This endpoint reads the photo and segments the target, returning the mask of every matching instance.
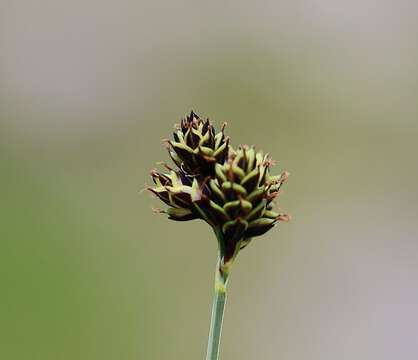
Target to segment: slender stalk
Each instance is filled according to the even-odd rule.
[[[219,261],[216,268],[215,281],[215,290],[212,309],[211,322],[208,343],[207,353],[206,360],[218,360],[219,354],[219,350],[222,328],[224,312],[227,294],[226,290],[227,280],[227,275],[221,273],[220,266],[219,267],[220,262]]]

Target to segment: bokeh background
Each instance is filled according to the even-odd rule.
[[[292,222],[281,225],[243,250],[233,271],[224,327],[221,358],[247,360],[416,359],[418,355],[418,164],[418,6],[416,1],[173,1],[99,1],[1,0],[0,11],[0,358],[11,360],[69,360],[204,359],[207,341],[217,244],[208,226],[202,222],[174,223],[152,213],[151,208],[161,204],[142,191],[148,181],[148,171],[167,156],[160,139],[170,136],[173,124],[192,109],[219,125],[226,120],[234,144],[251,143],[271,153],[278,161],[277,172],[286,169],[292,174],[281,197],[281,207],[293,216]]]

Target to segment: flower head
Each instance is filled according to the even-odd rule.
[[[244,248],[252,239],[265,233],[275,226],[280,221],[288,221],[288,215],[274,211],[274,200],[278,197],[281,188],[288,178],[288,173],[284,172],[280,175],[274,176],[270,175],[270,169],[274,162],[268,154],[258,151],[254,147],[240,146],[236,151],[229,147],[228,156],[223,156],[218,160],[207,162],[205,157],[196,156],[200,151],[194,152],[200,147],[195,147],[190,156],[183,156],[183,161],[178,157],[175,162],[179,169],[175,170],[168,167],[169,173],[165,174],[152,170],[151,175],[155,186],[148,189],[170,207],[164,211],[172,220],[183,221],[198,219],[202,219],[212,226],[218,238],[220,251],[224,265],[234,258],[240,249]],[[192,130],[200,129],[199,135],[193,142],[198,143],[213,127],[208,127],[204,133],[201,121],[191,116],[181,124],[186,131],[180,130],[183,135],[182,139],[187,139]]]

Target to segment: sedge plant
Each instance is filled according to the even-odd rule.
[[[214,296],[206,360],[218,360],[224,311],[226,302],[228,281],[232,266],[240,250],[244,248],[255,238],[262,235],[274,227],[279,222],[289,220],[289,216],[275,210],[275,203],[283,184],[287,181],[288,173],[283,171],[280,175],[270,175],[270,169],[274,163],[269,155],[257,150],[253,146],[241,145],[235,149],[231,146],[229,138],[224,134],[225,123],[217,133],[211,121],[202,119],[192,111],[176,127],[171,140],[165,140],[170,157],[176,166],[174,168],[164,164],[166,171],[151,170],[151,176],[155,186],[147,188],[167,205],[166,209],[157,211],[167,215],[169,219],[180,221],[202,219],[212,227],[218,244],[218,255],[215,276]]]

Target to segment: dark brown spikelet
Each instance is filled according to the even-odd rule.
[[[165,210],[158,211],[168,215],[169,219],[180,221],[185,221],[200,218],[200,216],[194,204],[196,200],[196,195],[194,195],[193,190],[197,188],[197,180],[194,180],[181,170],[177,171],[171,170],[168,174],[161,173],[156,170],[152,170],[150,174],[155,185],[154,187],[149,187],[148,189],[169,207]]]
[[[229,147],[229,138],[225,136],[224,132],[225,124],[217,134],[215,129],[209,119],[204,120],[192,111],[189,116],[188,114],[177,127],[173,135],[173,140],[168,140],[170,157],[179,168],[184,170],[188,174],[200,176],[202,178],[209,176],[212,177],[214,173],[214,167],[217,162],[223,164],[228,155]]]

